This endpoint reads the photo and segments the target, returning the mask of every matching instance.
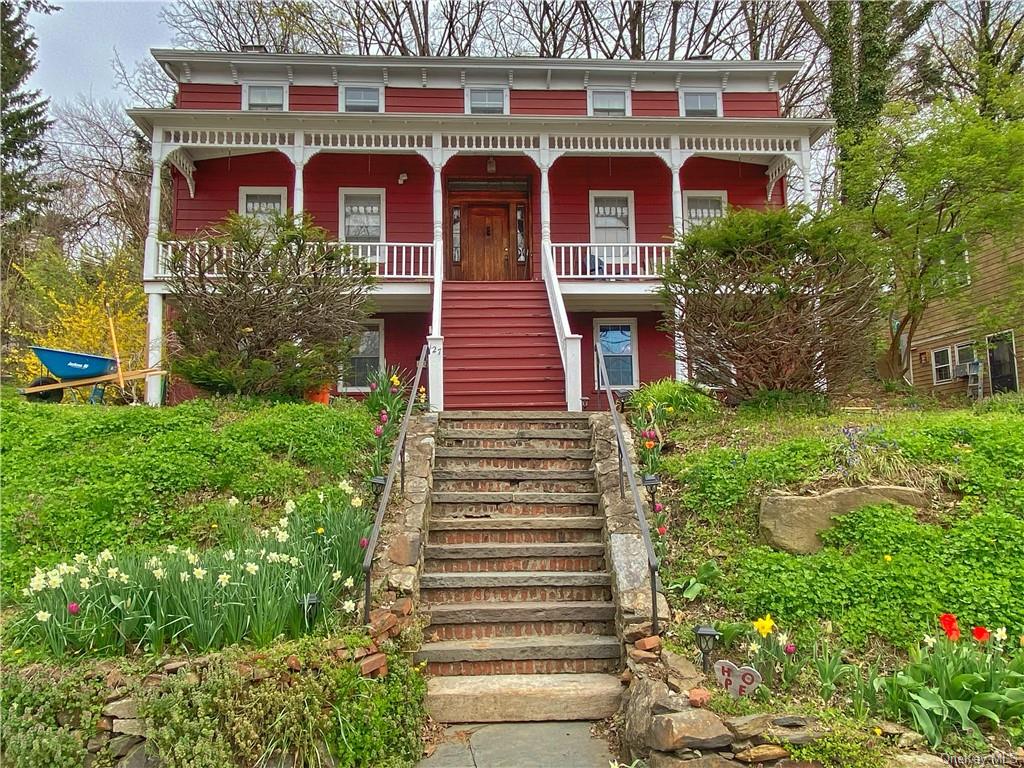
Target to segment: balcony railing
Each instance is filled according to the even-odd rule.
[[[556,272],[560,278],[578,279],[615,280],[621,279],[638,280],[657,280],[671,256],[671,244],[646,244],[636,243],[620,244],[562,243],[551,245]]]
[[[430,279],[433,274],[433,243],[352,243],[348,245],[353,256],[360,257],[375,266],[375,275],[381,279]],[[163,241],[158,244],[157,263],[154,279],[161,280],[170,278],[170,266],[173,259],[184,259],[184,263],[192,271],[203,269],[208,277],[223,276],[223,266],[231,259],[231,247],[210,241],[196,240],[181,241]],[[328,243],[333,247],[340,243]]]

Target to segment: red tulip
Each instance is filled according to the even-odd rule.
[[[983,626],[975,626],[972,631],[972,634],[975,640],[982,643],[986,642],[990,639],[991,635],[990,631]]]
[[[961,635],[956,616],[952,614],[946,613],[939,616],[939,623],[945,633],[949,639],[956,641],[960,639]]]
[[[658,534],[662,536],[666,535],[667,531],[667,526],[662,525],[657,528],[657,530]]]

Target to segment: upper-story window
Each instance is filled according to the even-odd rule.
[[[342,103],[344,112],[371,112],[375,113],[381,111],[381,88],[373,86],[342,86]]]
[[[287,191],[285,187],[239,187],[239,205],[238,210],[242,215],[255,217],[265,223],[271,222],[275,216],[284,214],[287,204]]]
[[[625,116],[630,114],[630,104],[628,92],[624,90],[591,90],[589,94],[590,100],[590,114],[594,116],[607,117]]]
[[[285,111],[287,107],[287,88],[283,85],[260,85],[250,84],[243,87],[244,100],[243,109],[254,111]]]
[[[721,115],[720,102],[720,93],[716,91],[684,91],[682,95],[683,117],[717,117]]]
[[[507,114],[507,91],[503,88],[480,88],[475,87],[467,89],[467,112],[473,114]]]

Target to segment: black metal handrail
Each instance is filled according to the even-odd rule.
[[[606,395],[615,430],[619,462],[619,482],[620,498],[625,498],[624,476],[628,479],[636,514],[647,554],[651,585],[652,609],[652,631],[655,635],[659,633],[658,620],[657,590],[659,562],[654,550],[642,501],[637,485],[635,473],[625,439],[621,420],[616,405],[614,392],[610,385],[604,355],[599,344],[594,344],[599,365],[601,387]]]
[[[401,468],[400,485],[403,492],[405,487],[405,444],[409,423],[419,388],[423,369],[426,365],[429,349],[425,343],[417,361],[416,372],[410,393],[408,402],[394,446],[387,476],[378,500],[378,506],[373,527],[367,545],[362,567],[364,576],[364,623],[370,623],[371,587],[370,577],[375,547],[378,540],[383,519],[388,505],[397,469]]]

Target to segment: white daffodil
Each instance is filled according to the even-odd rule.
[[[97,566],[93,564],[88,564],[87,569],[88,573],[94,576],[98,576],[100,572]]]
[[[98,554],[97,559],[98,562],[103,563],[112,560],[113,556],[109,549],[104,549]]]
[[[223,573],[218,576],[217,581],[218,585],[222,587],[227,586],[230,582],[231,578],[228,573]]]
[[[89,558],[83,553],[78,553],[73,558],[74,562],[80,565],[86,564]]]
[[[291,556],[290,555],[289,560],[290,565],[294,567],[298,567],[299,566],[301,561],[295,556]]]
[[[199,562],[199,556],[192,552],[188,552],[186,556],[187,561],[191,565],[195,565]]]
[[[193,569],[192,573],[196,580],[203,580],[207,572],[206,570],[200,567],[198,567]]]
[[[270,552],[266,558],[267,562],[274,564],[278,563],[282,558],[280,554],[276,552]]]
[[[294,512],[296,508],[296,503],[290,499],[285,502],[284,506],[284,510],[287,516]]]
[[[92,585],[92,580],[88,577],[84,577],[79,580],[79,584],[81,589],[89,589]]]
[[[325,498],[325,495],[322,491],[318,493],[318,499],[321,504],[323,503]]]
[[[783,648],[789,644],[789,639],[787,633],[779,633],[777,636],[778,644]]]
[[[174,554],[178,552],[178,547],[175,545],[171,544],[166,547],[166,552],[170,554]]]
[[[936,644],[937,641],[935,637],[930,635],[926,635],[923,639],[924,644],[929,648],[933,648]]]
[[[187,571],[183,571],[179,573],[180,582],[185,582],[189,581],[190,575]]]
[[[335,582],[340,581],[343,575],[340,570],[337,570],[332,573],[332,581]]]
[[[227,505],[232,508],[237,506],[240,503],[238,498],[232,495],[227,501]]]
[[[351,600],[348,600],[343,603],[342,608],[345,612],[350,613],[354,612],[356,608],[355,602]]]
[[[755,655],[761,650],[761,646],[756,642],[751,642],[748,649],[751,656]]]
[[[161,567],[152,570],[152,574],[156,580],[163,580],[166,574],[165,570]]]
[[[252,562],[247,562],[244,567],[245,571],[250,575],[253,575],[257,573],[259,569],[258,565]]]
[[[347,493],[352,493],[353,489],[352,485],[347,480],[343,480],[338,483],[338,488]]]
[[[48,611],[40,610],[35,615],[36,620],[42,623],[46,622],[50,619],[51,615]]]
[[[146,563],[146,567],[150,569],[154,569],[160,567],[162,563],[159,558],[155,557],[150,557]]]
[[[223,557],[225,561],[233,561],[235,558],[235,554],[234,550],[228,550],[223,553]]]
[[[1008,633],[1006,627],[1000,627],[993,633],[995,640],[999,643],[1005,643],[1008,637]]]
[[[117,567],[111,567],[107,569],[106,576],[111,579],[116,579],[119,577],[120,571]]]
[[[121,572],[118,577],[120,582],[124,584],[129,583],[130,579],[129,575],[125,572]]]
[[[276,534],[276,540],[281,543],[287,542],[289,538],[289,534],[284,530],[279,530]]]
[[[25,587],[21,589],[21,592],[22,596],[28,597],[32,595],[33,593],[30,587]]]
[[[350,502],[351,506],[354,508],[358,508],[362,506],[363,501],[361,497],[353,497]]]
[[[343,586],[350,589],[354,586],[354,581],[353,577],[350,576],[344,581]]]

